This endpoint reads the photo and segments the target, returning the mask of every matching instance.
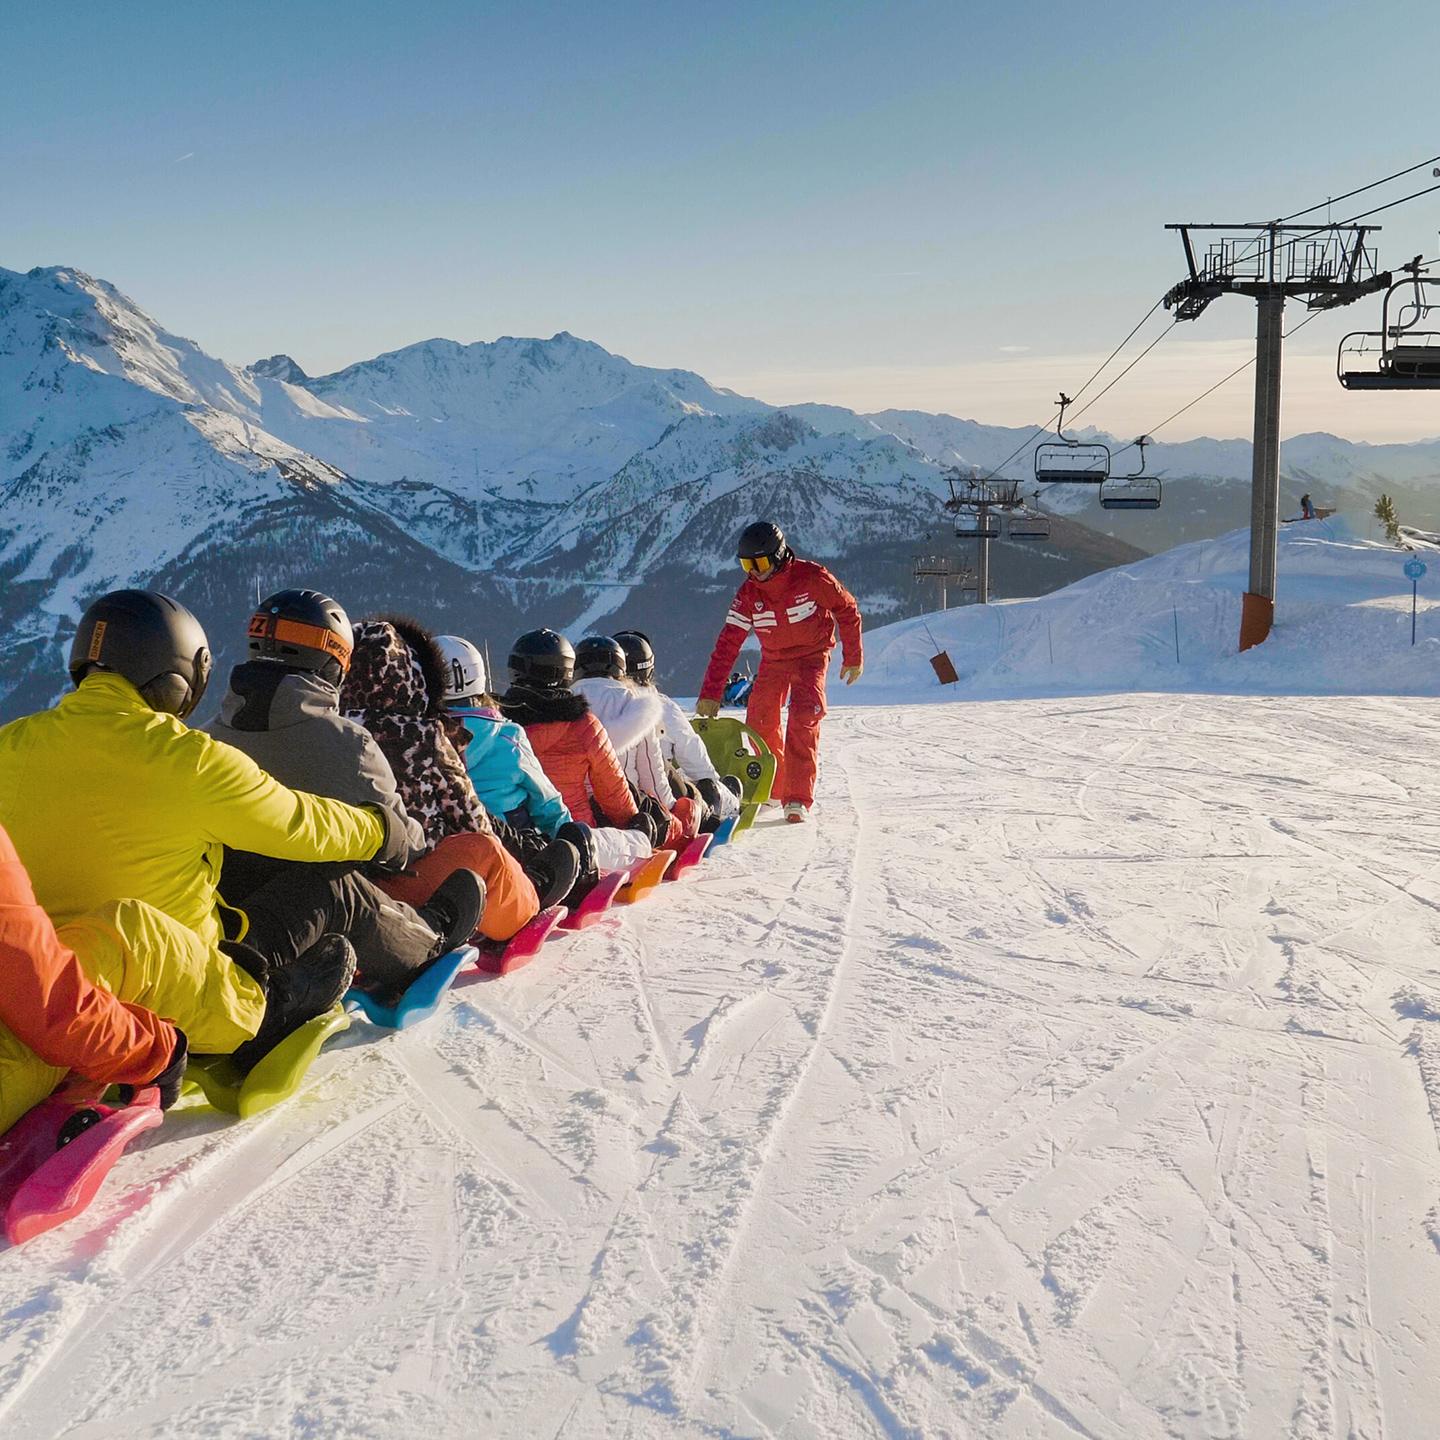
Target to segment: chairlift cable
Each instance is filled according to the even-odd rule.
[[[1319,209],[1324,205],[1330,205],[1341,202],[1402,177],[1422,168],[1440,163],[1440,156],[1435,156],[1420,162],[1407,168],[1338,196],[1331,197],[1325,201],[1283,217],[1277,223],[1283,224]]]
[[[1143,433],[1153,438],[1156,433],[1256,363],[1252,356],[1240,365],[1160,422]],[[1284,338],[1288,338],[1326,311],[1314,311],[1284,333]],[[1113,453],[1117,456],[1136,446],[1133,440]]]
[[[1071,403],[1078,400],[1160,307],[1164,300],[1163,296],[1157,300],[1097,369],[1089,377],[1075,394]],[[1035,428],[1032,434],[981,479],[986,482],[992,480],[1013,460],[1042,435],[1048,433],[1058,420],[1063,418],[1063,411],[1057,411],[1048,422]]]
[[[1094,396],[1071,417],[1072,421],[1077,419],[1102,398],[1137,365],[1149,355],[1152,350],[1174,331],[1175,327],[1171,325],[1160,331],[1155,338]]]

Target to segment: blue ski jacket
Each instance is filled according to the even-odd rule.
[[[455,706],[446,712],[452,736],[462,726],[466,737],[461,756],[473,785],[485,809],[519,823],[528,823],[552,839],[559,827],[573,819],[558,790],[545,773],[522,726],[507,720],[490,707]]]

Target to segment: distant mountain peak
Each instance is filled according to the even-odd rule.
[[[307,385],[309,377],[293,358],[283,352],[252,363],[248,368],[253,375],[301,386]]]

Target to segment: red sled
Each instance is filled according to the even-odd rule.
[[[623,869],[602,874],[597,882],[574,910],[561,923],[561,928],[572,931],[584,930],[599,922],[615,901],[617,895],[630,878],[630,871]]]
[[[628,871],[628,880],[616,897],[616,904],[632,904],[644,898],[659,885],[676,858],[675,852],[663,848]]]
[[[568,913],[564,906],[556,905],[540,911],[506,943],[491,942],[480,947],[476,968],[483,973],[502,975],[508,974],[530,962],[539,952],[546,940],[565,919]]]
[[[62,1093],[37,1105],[0,1138],[0,1206],[4,1210],[5,1233],[13,1245],[54,1228],[87,1209],[112,1167],[136,1135],[163,1122],[158,1089],[145,1087],[128,1106],[116,1107]]]
[[[663,877],[668,881],[673,881],[698,864],[704,859],[713,841],[713,834],[703,833],[688,843],[679,853],[673,865]]]

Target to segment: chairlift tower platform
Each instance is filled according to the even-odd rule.
[[[941,611],[948,610],[948,595],[952,588],[959,589],[962,593],[975,589],[975,573],[969,567],[958,564],[947,555],[923,555],[914,557],[913,578],[918,582],[933,580],[937,586]]]
[[[972,467],[969,476],[962,475],[957,468],[945,472],[952,498],[945,502],[945,509],[956,516],[955,533],[958,538],[976,540],[978,550],[977,603],[989,604],[990,541],[1001,537],[1003,513],[1023,509],[1026,503],[1020,493],[1020,481],[992,477],[981,479],[978,467]]]
[[[1243,601],[1239,648],[1244,650],[1262,643],[1273,625],[1278,552],[1281,371],[1284,305],[1288,299],[1302,300],[1311,311],[1343,307],[1392,285],[1390,273],[1376,273],[1376,253],[1366,242],[1381,227],[1350,224],[1310,226],[1267,222],[1234,224],[1182,223],[1165,227],[1180,234],[1189,273],[1164,296],[1164,303],[1178,321],[1196,320],[1215,299],[1232,294],[1253,297],[1258,305],[1251,511],[1251,547],[1249,585]]]

